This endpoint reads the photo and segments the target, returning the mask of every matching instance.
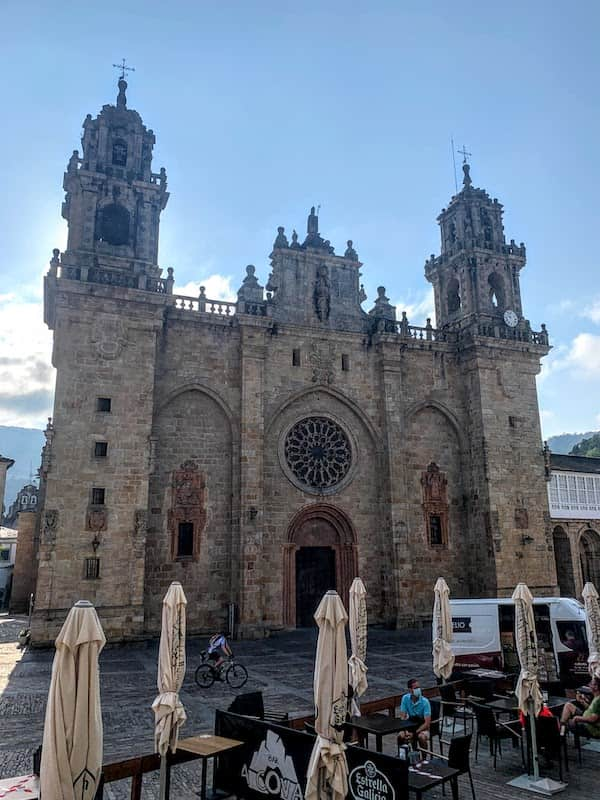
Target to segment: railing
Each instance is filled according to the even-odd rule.
[[[197,298],[179,295],[172,295],[175,307],[179,310],[207,313],[223,317],[230,317],[234,315],[236,311],[236,303],[225,301],[210,300],[203,295]]]
[[[475,336],[548,346],[549,338],[546,327],[543,323],[540,331],[533,331],[527,326],[512,328],[505,325],[492,323],[467,325],[463,328],[446,328],[434,329],[429,318],[425,326],[419,326],[411,325],[403,312],[403,316],[400,321],[385,319],[378,319],[375,323],[375,331],[381,333],[394,333],[405,339],[411,339],[417,342],[440,342],[455,343],[461,341],[467,341]]]

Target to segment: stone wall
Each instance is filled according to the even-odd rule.
[[[35,592],[37,573],[37,566],[36,513],[31,511],[18,514],[17,521],[17,528],[18,532],[15,562],[13,570],[12,585],[10,600],[10,613],[28,613],[30,595]]]

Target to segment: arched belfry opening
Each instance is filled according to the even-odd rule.
[[[309,627],[314,624],[313,615],[324,593],[331,588],[337,590],[347,608],[350,585],[358,570],[355,531],[349,519],[340,509],[328,504],[317,503],[301,510],[291,521],[284,550],[283,593],[283,610],[284,624],[291,627]]]
[[[504,310],[506,306],[504,283],[503,279],[497,272],[493,272],[488,276],[489,292],[489,298],[492,309],[499,312]]]

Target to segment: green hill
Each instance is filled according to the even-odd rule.
[[[600,433],[596,433],[588,438],[584,439],[573,447],[570,453],[572,455],[592,457],[600,458]]]

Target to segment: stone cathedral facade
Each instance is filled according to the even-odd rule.
[[[425,261],[425,275],[435,291],[436,323],[417,328],[391,305],[382,286],[374,302],[367,303],[360,279],[363,266],[351,241],[338,255],[319,230],[319,217],[311,209],[305,236],[279,227],[270,256],[270,274],[248,265],[235,304],[175,294],[173,270],[158,266],[159,221],[169,197],[165,170],[152,171],[153,133],[126,103],[126,82],[121,78],[117,101],[83,123],[82,153],[73,151],[64,178],[68,243],[65,252],[55,251],[45,282],[45,320],[54,333],[53,363],[58,368],[54,415],[46,457],[33,636],[38,642],[53,638],[71,604],[83,597],[95,603],[109,638],[148,636],[159,632],[162,598],[171,580],[182,581],[188,600],[188,628],[199,633],[225,627],[229,605],[234,604],[242,636],[308,624],[323,591],[335,586],[345,599],[352,579],[360,574],[368,589],[370,622],[392,625],[424,622],[431,614],[433,581],[443,574],[455,597],[506,594],[522,579],[537,593],[555,593],[556,581],[535,380],[549,346],[546,331],[534,332],[523,313],[519,284],[526,248],[504,238],[501,203],[473,185],[465,163],[463,188],[440,214],[441,252]]]

